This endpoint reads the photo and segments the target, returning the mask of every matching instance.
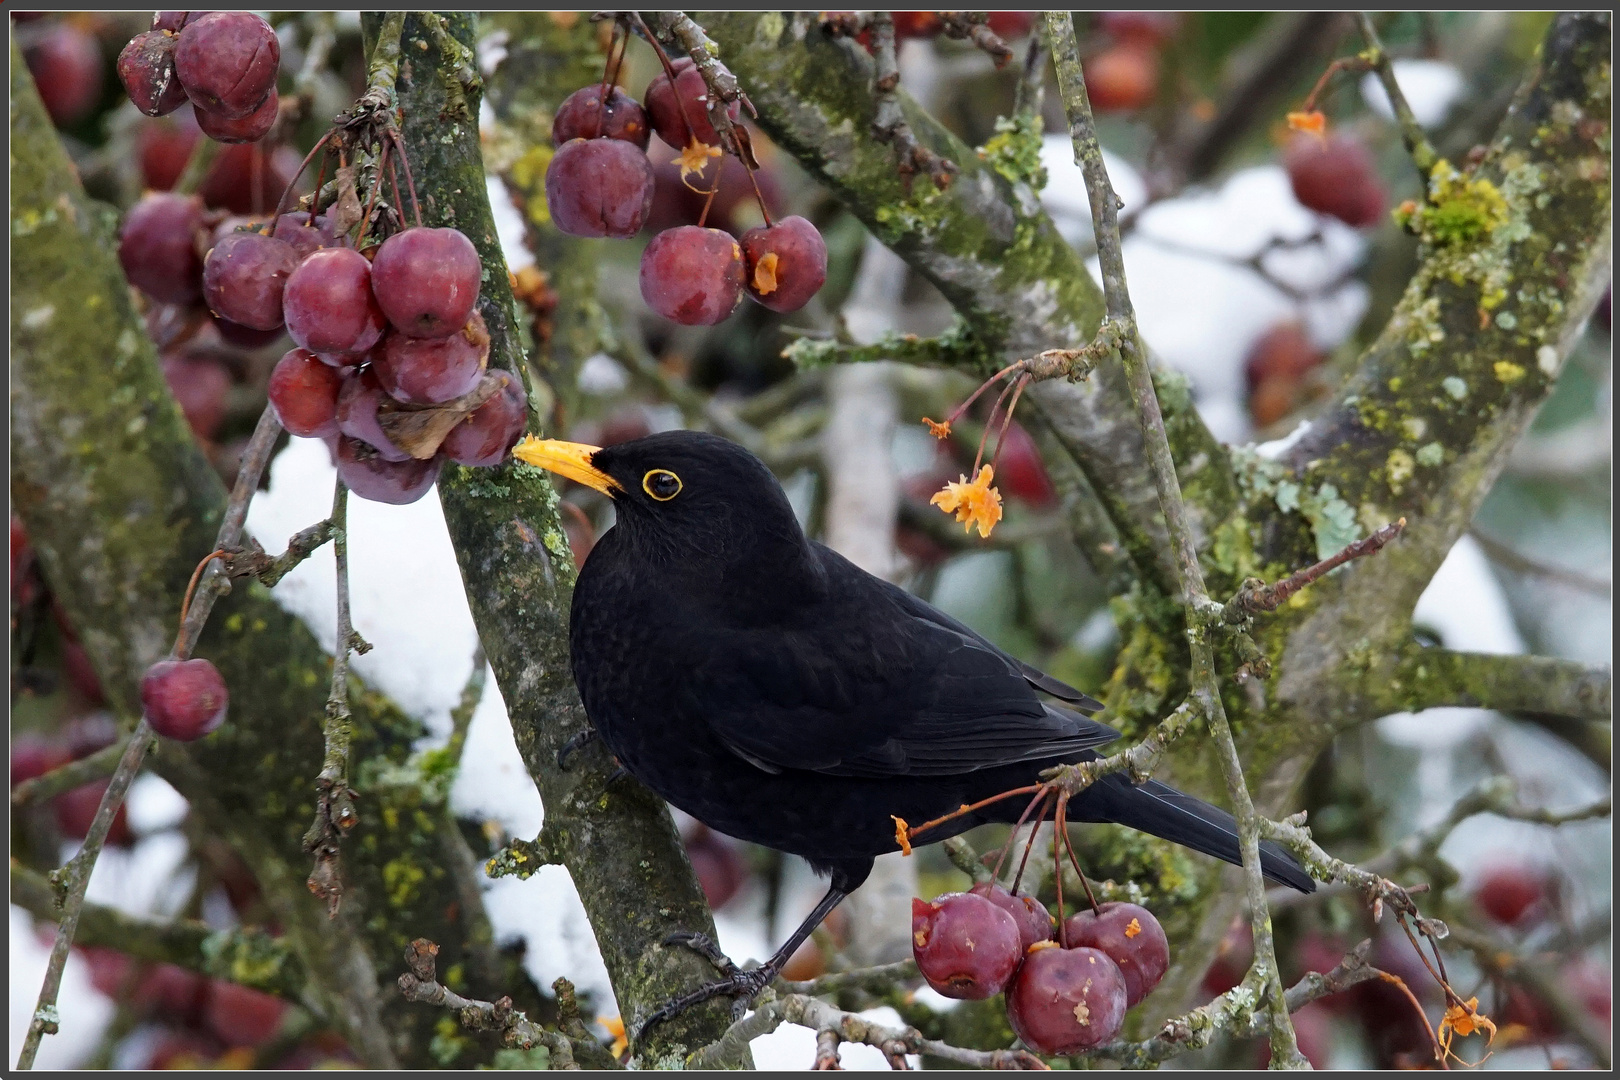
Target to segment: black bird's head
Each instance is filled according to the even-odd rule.
[[[635,557],[656,563],[709,567],[728,579],[777,563],[786,572],[809,553],[808,543],[779,482],[761,460],[738,444],[711,434],[676,429],[604,448],[575,443],[527,438],[513,449],[514,457],[606,493],[614,505],[619,542]]]

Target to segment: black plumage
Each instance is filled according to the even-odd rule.
[[[1042,768],[1089,759],[1120,733],[1090,717],[1102,704],[1003,652],[968,627],[804,536],[782,488],[764,464],[737,444],[706,434],[677,430],[602,449],[540,440],[519,445],[516,456],[601,489],[613,498],[617,524],[599,540],[577,578],[571,618],[571,664],[587,713],[601,739],[629,773],[677,807],[722,833],[802,856],[832,879],[828,897],[769,963],[681,1000],[680,1007],[718,991],[748,996],[763,987],[827,912],[867,877],[875,855],[897,850],[893,816],[915,824],[1036,780]],[[1116,774],[1100,781],[1069,802],[1071,820],[1122,823],[1236,864],[1241,860],[1232,816],[1156,781],[1135,786]],[[1013,798],[964,816],[921,837],[928,844],[989,821],[1016,821],[1027,801]],[[1266,843],[1261,866],[1270,878],[1308,892],[1315,885],[1287,853]]]

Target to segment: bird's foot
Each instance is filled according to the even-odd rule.
[[[724,976],[719,981],[705,985],[665,1004],[648,1016],[638,1029],[635,1038],[638,1043],[651,1028],[682,1013],[691,1007],[718,996],[733,997],[733,1022],[740,1018],[750,1004],[774,979],[776,972],[768,967],[741,969],[723,953],[715,942],[706,935],[694,932],[678,932],[667,937],[663,944],[684,946],[708,960]]]
[[[595,730],[590,727],[570,737],[558,751],[556,757],[556,762],[559,769],[566,771],[573,756],[587,744],[596,734]]]

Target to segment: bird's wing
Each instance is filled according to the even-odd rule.
[[[850,606],[850,620],[834,619],[809,628],[717,631],[707,662],[693,674],[691,703],[722,742],[741,757],[766,770],[803,769],[834,775],[866,777],[949,775],[1018,762],[1070,756],[1116,739],[1119,732],[1078,713],[1043,703],[1033,691],[1021,665],[971,633],[869,596]]]

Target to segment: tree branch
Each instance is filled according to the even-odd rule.
[[[1592,721],[1609,721],[1612,715],[1612,669],[1607,665],[1594,665],[1542,656],[1469,653],[1411,643],[1402,650],[1391,676],[1369,692],[1369,700],[1385,713],[1451,706],[1479,707],[1508,712],[1536,713]]]

